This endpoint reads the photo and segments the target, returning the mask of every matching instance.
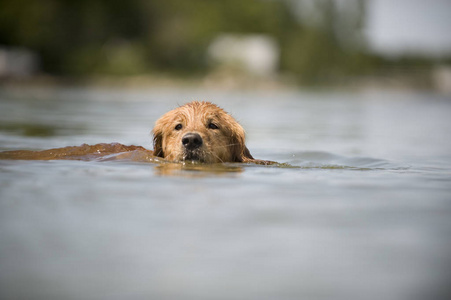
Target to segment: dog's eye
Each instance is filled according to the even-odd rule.
[[[182,124],[177,124],[174,129],[177,130],[181,130],[183,126]]]
[[[209,123],[208,126],[208,128],[213,129],[219,129],[219,128],[216,124],[212,123]]]

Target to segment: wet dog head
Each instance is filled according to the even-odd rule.
[[[209,102],[202,102],[194,101],[177,108],[165,114],[157,121],[153,130],[154,140],[154,155],[160,157],[173,161],[183,161],[188,160],[208,163],[229,162],[241,162],[248,161],[253,159],[245,145],[245,134],[243,128],[239,125],[235,119],[219,107]]]

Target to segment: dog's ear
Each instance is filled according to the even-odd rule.
[[[245,144],[245,134],[244,130],[240,125],[236,124],[233,126],[232,135],[232,139],[231,143],[232,147],[232,161],[235,162],[246,162],[252,160],[253,160],[253,158]]]
[[[161,157],[164,158],[163,145],[162,146],[163,140],[163,132],[161,126],[156,125],[152,131],[153,137],[153,147],[154,151],[153,155],[157,157]]]
[[[244,129],[240,126],[235,128],[234,133],[232,137],[233,142],[232,144],[234,148],[232,152],[233,154],[232,161],[235,162],[254,163],[258,164],[267,165],[277,164],[276,162],[256,159],[254,159],[249,150],[245,144],[245,136]]]
[[[249,150],[246,146],[244,146],[244,150],[242,156],[242,161],[244,162],[248,160],[254,160],[254,159]]]

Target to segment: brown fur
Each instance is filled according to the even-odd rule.
[[[143,160],[148,161],[158,157],[174,162],[195,161],[206,163],[239,162],[252,162],[260,164],[273,164],[273,162],[254,159],[245,145],[245,133],[243,129],[234,118],[219,107],[209,102],[200,102],[194,101],[166,113],[157,121],[153,130],[153,137],[154,151],[147,150],[139,146],[127,146],[115,143],[109,144],[83,145],[79,146],[59,148],[40,151],[30,151],[24,150],[0,152],[0,159],[52,160],[59,159],[91,160],[96,159],[124,159]],[[202,142],[194,148],[189,149],[183,141],[186,134],[197,135]]]
[[[166,113],[157,121],[153,130],[154,151],[154,155],[172,161],[185,161],[189,155],[182,143],[182,138],[188,133],[192,133],[199,134],[203,142],[201,147],[196,150],[196,158],[201,162],[209,163],[230,162],[254,162],[265,163],[265,162],[254,159],[245,145],[245,134],[244,130],[241,126],[234,118],[219,107],[209,102],[202,102],[194,101],[179,107]],[[210,128],[210,124],[214,124],[213,128]],[[182,128],[176,129],[177,125]]]

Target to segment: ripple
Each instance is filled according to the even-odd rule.
[[[357,170],[361,171],[372,170],[398,170],[409,169],[409,166],[402,165],[383,159],[368,157],[349,157],[321,151],[307,151],[303,152],[299,152],[292,154],[289,160],[284,164],[279,164],[280,167],[296,167],[304,169],[322,169],[337,170],[341,169],[346,170]]]

